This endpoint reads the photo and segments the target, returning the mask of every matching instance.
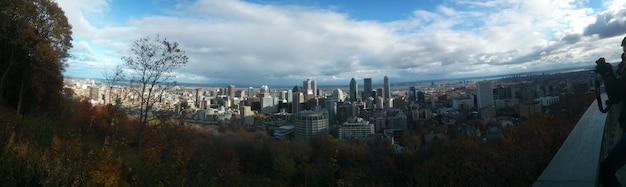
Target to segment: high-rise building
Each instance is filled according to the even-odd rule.
[[[417,99],[418,103],[423,104],[425,103],[425,93],[422,91],[418,91],[417,94]]]
[[[247,96],[249,98],[251,98],[255,96],[254,89],[253,87],[249,87],[248,89]]]
[[[356,101],[358,100],[357,96],[358,98],[358,85],[355,79],[353,78],[352,77],[350,84],[350,91],[349,95],[350,97],[350,101]]]
[[[228,95],[230,98],[234,98],[235,96],[235,85],[229,85],[228,88]]]
[[[494,106],[494,102],[493,95],[492,85],[491,81],[483,81],[477,83],[477,105],[478,109],[484,108],[490,106]]]
[[[391,96],[390,85],[388,76],[385,75],[384,78],[384,97],[385,101],[386,101],[391,98]]]
[[[264,114],[273,114],[277,112],[276,108],[276,104],[275,100],[276,98],[268,94],[265,94],[261,99],[261,112]]]
[[[293,90],[289,89],[287,91],[287,103],[292,103],[293,99]]]
[[[200,90],[201,89],[197,88],[195,90],[195,107],[199,107],[200,105],[201,98],[200,95]]]
[[[344,97],[345,99],[343,91],[340,89],[335,89],[337,90],[333,90],[332,95],[333,98],[337,99],[337,102],[341,102],[344,101]]]
[[[412,85],[409,89],[408,98],[409,96],[409,103],[414,102],[418,101],[417,100],[417,91],[415,87],[413,86]]]
[[[297,114],[299,112],[303,110],[304,96],[305,95],[301,92],[293,92],[292,107],[292,112],[293,114]]]
[[[327,135],[329,128],[329,123],[328,114],[323,109],[318,111],[302,111],[296,114],[294,118],[295,126],[295,138],[310,139],[322,135]]]
[[[262,97],[267,94],[270,94],[270,90],[268,86],[266,85],[262,85],[259,93],[259,97]]]
[[[370,78],[364,78],[364,90],[362,96],[362,100],[365,101],[369,98],[372,97],[372,79]]]
[[[383,97],[384,99],[385,91],[383,87],[380,87],[376,89],[376,95],[373,96],[377,97]]]
[[[307,81],[303,81],[303,87],[306,101],[307,100],[317,97],[317,86],[315,81],[310,79],[305,80]]]

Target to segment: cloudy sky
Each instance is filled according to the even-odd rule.
[[[621,53],[620,41],[626,34],[626,0],[445,0],[441,1],[421,0],[370,1],[356,0],[149,0],[57,0],[73,27],[74,48],[65,75],[74,77],[101,78],[104,72],[122,63],[122,56],[131,56],[130,47],[132,42],[142,37],[159,35],[180,44],[190,58],[189,63],[175,73],[177,82],[216,84],[275,85],[295,85],[308,78],[316,80],[320,84],[348,84],[351,78],[372,77],[374,83],[381,83],[385,74],[394,82],[486,76],[592,65],[597,58],[604,57],[615,63]]]

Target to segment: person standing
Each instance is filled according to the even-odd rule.
[[[624,71],[624,64],[626,64],[626,58],[625,53],[622,53],[621,58],[621,62],[618,67],[618,70],[614,73],[611,64],[606,62],[604,58],[600,58],[596,62],[595,72],[602,76],[607,94],[610,102],[616,104],[625,99],[626,97],[626,75]],[[623,133],[621,138],[609,153],[607,157],[601,163],[600,168],[599,179],[604,187],[622,186],[620,182],[615,175],[616,171],[623,167],[626,163],[626,135]],[[626,102],[622,102],[622,108],[618,121],[621,129],[626,129]],[[622,42],[623,51],[626,52],[626,36]]]

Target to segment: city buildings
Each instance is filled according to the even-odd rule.
[[[357,101],[358,99],[358,85],[355,79],[353,77],[350,82],[350,87],[349,91],[350,101]]]
[[[389,80],[388,76],[385,75],[384,78],[384,97],[385,101],[388,101],[391,97],[391,92]]]
[[[366,101],[370,98],[374,98],[372,96],[372,79],[370,78],[364,78],[364,89],[362,95],[362,101]]]
[[[317,97],[317,85],[315,81],[310,79],[306,79],[308,80],[303,81],[303,86],[302,86],[305,96],[305,100],[307,100],[307,101],[313,98]]]
[[[294,118],[295,130],[295,138],[308,139],[323,135],[327,135],[329,132],[329,124],[328,113],[324,110],[308,110],[302,111],[297,113]]]
[[[374,125],[367,121],[362,118],[359,118],[355,117],[347,121],[342,124],[339,130],[339,139],[348,139],[363,138],[368,137],[374,135]]]

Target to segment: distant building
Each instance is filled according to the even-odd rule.
[[[479,112],[480,117],[484,119],[487,118],[495,117],[495,105],[493,93],[492,85],[491,81],[484,81],[477,83],[477,108]]]
[[[452,102],[452,107],[460,111],[468,111],[474,108],[474,102],[472,97],[466,96],[464,97],[458,97],[453,99]]]
[[[265,114],[273,114],[277,112],[276,106],[277,102],[276,103],[276,98],[269,95],[265,95],[265,96],[261,98],[261,112]]]
[[[559,97],[557,96],[549,96],[545,97],[540,97],[534,100],[541,103],[541,105],[545,107],[550,106],[555,103],[558,103],[559,101]]]
[[[248,89],[247,96],[249,98],[255,97],[254,87],[253,89],[253,87],[249,87]]]
[[[542,108],[541,103],[537,102],[536,103],[526,104],[521,104],[519,105],[520,109],[519,112],[520,117],[523,117],[529,119],[534,115],[536,115],[542,113]]]
[[[416,102],[417,102],[417,91],[416,87],[412,86],[409,89],[408,95],[409,101],[408,101],[409,103]]]
[[[317,95],[317,86],[315,81],[310,79],[306,79],[308,80],[303,81],[303,87],[305,96],[305,100],[308,100],[316,97]]]
[[[289,125],[284,125],[286,126],[281,126],[275,129],[273,135],[273,139],[280,140],[286,140],[290,139],[294,136],[294,132],[295,126]]]
[[[293,92],[292,105],[291,109],[292,109],[291,113],[296,114],[301,111],[303,110],[304,106],[304,94],[300,92]]]
[[[401,129],[406,130],[408,127],[407,121],[407,117],[404,114],[400,115],[401,114],[394,116],[387,117],[387,126],[394,129]]]
[[[295,138],[308,139],[316,137],[322,135],[327,135],[329,132],[329,121],[327,112],[322,110],[318,110],[314,111],[302,111],[296,114],[294,118],[295,126]]]
[[[229,85],[227,91],[228,91],[228,95],[230,98],[234,98],[236,93],[235,86],[236,85]]]
[[[385,75],[384,78],[384,97],[385,101],[386,101],[391,98],[391,93],[389,80],[388,76]]]
[[[489,106],[493,106],[494,104],[493,92],[492,85],[491,81],[484,81],[477,83],[477,108],[483,108]]]
[[[417,102],[421,104],[424,104],[425,102],[425,93],[422,91],[418,91],[417,94]]]
[[[350,95],[350,101],[357,101],[358,99],[358,85],[355,79],[353,78],[352,77],[350,84],[349,97]]]
[[[252,111],[250,106],[242,106],[242,110],[240,110],[240,113],[243,125],[252,125],[254,122],[254,112]]]
[[[89,89],[89,97],[92,101],[97,103],[100,99],[100,88],[96,86],[91,86]]]
[[[365,120],[361,118],[354,118],[342,124],[339,130],[339,139],[344,139],[363,138],[368,137],[374,135],[375,132],[374,125]]]
[[[367,102],[368,98],[372,97],[372,79],[370,78],[364,78],[364,90],[362,96],[362,100]]]

